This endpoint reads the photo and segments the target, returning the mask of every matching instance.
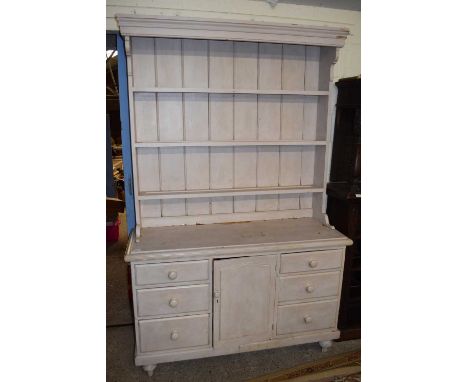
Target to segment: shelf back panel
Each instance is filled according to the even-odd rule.
[[[330,71],[337,48],[273,43],[149,37],[130,37],[128,61],[130,62],[129,85],[134,88],[172,88],[175,92],[153,93],[131,92],[134,156],[136,172],[135,193],[195,190],[214,190],[288,186],[314,186],[324,188],[326,153],[328,146],[261,145],[262,141],[326,141],[329,112],[329,95],[218,94],[177,92],[177,89],[246,89],[250,90],[329,91]],[[283,217],[302,217],[322,213],[322,195],[299,192],[295,194],[224,196],[201,198],[140,200],[136,197],[137,222],[141,227],[264,219]],[[135,143],[170,142],[175,141],[257,141],[255,146],[135,147]]]

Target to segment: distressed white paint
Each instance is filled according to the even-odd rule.
[[[345,246],[351,241],[339,233],[309,218],[297,220],[278,220],[227,225],[188,226],[148,229],[137,244],[132,234],[125,260],[131,261],[136,337],[136,352],[135,363],[150,372],[157,363],[205,357],[319,341],[324,349],[332,345],[330,340],[338,338],[337,321]],[[319,260],[317,267],[302,269],[303,261]],[[317,244],[321,250],[311,249]]]
[[[249,42],[255,36],[264,41],[251,23],[237,24],[237,33],[251,33],[242,42],[155,38],[127,38],[130,89],[136,201],[139,213],[137,235],[132,235],[125,259],[131,262],[136,341],[135,362],[151,375],[157,363],[319,341],[324,351],[338,335],[337,322],[345,246],[351,244],[349,239],[319,221],[327,221],[324,214],[325,182],[328,172],[331,111],[333,99],[329,97],[331,68],[335,57],[335,48]],[[205,224],[243,220],[267,220],[240,224]],[[164,226],[198,223],[207,225],[169,227]],[[307,32],[328,33],[323,29],[309,28]],[[320,35],[315,41],[320,45],[327,39]],[[279,27],[262,25],[263,30]],[[222,28],[220,22],[211,27]]]
[[[204,215],[218,215],[216,221],[230,221],[229,214],[257,221],[265,212],[289,211],[288,216],[305,216],[295,211],[310,211],[317,216],[322,215],[323,197],[316,198],[311,193],[324,192],[326,140],[315,141],[327,138],[329,109],[328,90],[330,67],[333,61],[333,49],[325,47],[265,43],[133,37],[135,54],[129,53],[134,67],[134,82],[138,85],[131,94],[134,100],[134,116],[136,131],[136,164],[138,179],[137,202],[154,199],[163,201],[141,204],[137,223],[142,227],[212,221]],[[317,96],[301,95],[297,92],[316,92],[318,88],[323,94]],[[229,94],[238,89],[247,89],[249,93]],[[292,94],[265,94],[274,91]],[[145,83],[159,87],[146,88]],[[224,92],[210,94],[212,89]]]
[[[183,87],[193,87],[208,88],[208,42],[205,40],[196,40],[184,39],[182,43],[183,55]],[[208,94],[185,93],[183,105],[184,125],[185,141],[191,141],[195,140],[202,141],[206,141],[209,137],[209,129]],[[186,186],[187,190],[200,189],[209,189],[210,185],[209,147],[187,147],[185,150],[185,166]],[[187,215],[204,215],[210,213],[210,201],[206,199],[192,199],[186,201]]]

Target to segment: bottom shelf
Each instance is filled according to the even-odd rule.
[[[205,215],[183,216],[147,218],[143,217],[141,218],[142,228],[149,227],[160,227],[166,226],[189,225],[222,223],[227,221],[232,222],[240,222],[266,220],[277,219],[284,219],[295,218],[312,217],[312,209],[303,209],[299,210],[281,210],[258,212],[248,212]]]

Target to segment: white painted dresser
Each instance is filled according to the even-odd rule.
[[[328,180],[334,88],[330,81],[338,47],[343,46],[348,31],[335,28],[153,16],[119,15],[117,19],[126,43],[129,89],[135,205],[137,226],[129,241],[125,260],[131,263],[136,342],[135,362],[151,375],[157,363],[263,349],[318,341],[325,351],[338,336],[337,321],[345,247],[352,242],[327,224],[325,187]]]

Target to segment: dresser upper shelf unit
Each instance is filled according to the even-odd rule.
[[[239,146],[325,146],[327,142],[326,141],[308,140],[283,140],[279,141],[171,141],[149,142],[139,142],[135,143],[135,147],[140,148],[176,147],[221,147],[228,146],[226,147]]]
[[[227,89],[204,88],[173,88],[151,87],[134,87],[130,90],[134,93],[198,93],[221,94],[247,94],[270,95],[286,95],[309,96],[329,96],[329,91],[311,90],[303,90],[261,89],[233,89],[225,88]]]
[[[216,20],[162,16],[119,15],[118,19],[120,30],[125,39],[128,77],[136,224],[136,239],[140,239],[141,229],[172,225],[204,224],[306,217],[326,222],[325,210],[326,204],[325,187],[328,178],[331,134],[330,128],[336,91],[332,82],[333,66],[337,59],[337,48],[342,47],[349,32],[342,28],[260,22]]]

